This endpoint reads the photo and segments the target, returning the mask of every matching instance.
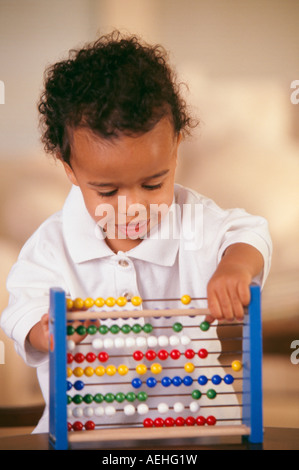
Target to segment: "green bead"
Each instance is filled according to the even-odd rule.
[[[193,390],[191,395],[193,399],[200,399],[202,395],[202,393],[198,390]]]
[[[115,397],[114,398],[114,394],[110,393],[108,393],[104,396],[105,402],[110,403],[112,403],[113,402]]]
[[[85,335],[86,333],[86,327],[84,325],[80,325],[76,328],[76,332],[80,335]]]
[[[94,395],[93,399],[95,403],[102,403],[104,400],[104,396],[102,394],[98,393],[95,395]]]
[[[112,334],[116,334],[119,333],[120,329],[121,328],[117,325],[113,325],[110,327],[110,331]]]
[[[140,333],[141,330],[142,332],[142,328],[141,325],[137,324],[134,324],[132,328],[132,330],[135,334]]]
[[[67,404],[70,405],[68,404],[72,403],[72,397],[71,396],[67,396]]]
[[[182,331],[183,327],[183,325],[181,323],[177,322],[172,326],[174,327],[172,327],[174,332],[178,332]]]
[[[142,391],[137,394],[137,399],[140,401],[146,401],[148,397],[147,393]]]
[[[89,335],[93,335],[97,333],[97,327],[94,325],[90,325],[87,327],[87,331]]]
[[[99,333],[102,334],[107,334],[109,330],[109,328],[105,325],[101,325],[98,329]]]
[[[146,323],[142,328],[145,333],[151,333],[153,329],[153,327],[150,323]]]
[[[80,395],[78,394],[74,396],[73,397],[72,399],[73,403],[77,404],[81,404],[83,400],[83,397]]]
[[[209,389],[206,393],[206,394],[209,399],[213,399],[215,398],[217,394],[215,390],[213,389]]]
[[[125,324],[123,325],[122,325],[121,329],[122,333],[126,334],[130,333],[131,329],[130,325],[126,324]]]
[[[70,336],[74,334],[75,333],[75,329],[72,325],[68,325],[67,328],[67,335]]]
[[[115,398],[118,403],[122,403],[126,398],[125,394],[121,392],[117,393],[117,395],[116,393]]]
[[[208,331],[210,327],[210,326],[209,322],[205,321],[203,321],[199,326],[202,331]]]
[[[87,404],[89,404],[93,402],[93,396],[90,394],[86,394],[83,398],[84,402]]]
[[[134,392],[130,392],[126,394],[126,397],[127,401],[132,402],[136,399],[136,396]]]

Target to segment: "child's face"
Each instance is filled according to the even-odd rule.
[[[178,148],[181,137],[174,134],[173,127],[168,119],[163,119],[150,131],[137,137],[122,136],[113,140],[108,140],[95,135],[87,129],[81,128],[73,131],[71,145],[71,166],[64,163],[65,170],[72,183],[80,187],[88,211],[91,216],[103,229],[106,234],[106,242],[114,252],[127,251],[140,243],[142,238],[161,220],[161,205],[158,212],[154,210],[157,205],[163,204],[164,209],[172,204],[173,197]]]

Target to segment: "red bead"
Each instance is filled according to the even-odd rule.
[[[185,356],[187,359],[191,359],[195,356],[195,352],[191,349],[189,349],[185,351]]]
[[[215,425],[216,423],[216,418],[213,416],[208,416],[206,420],[207,424],[210,425]]]
[[[178,417],[177,419],[176,417],[175,424],[177,426],[184,426],[185,422],[184,418],[182,417]]]
[[[71,353],[67,353],[67,363],[69,364],[73,362],[74,358],[72,354]]]
[[[208,355],[208,353],[206,349],[200,349],[198,352],[198,356],[203,359],[207,357]]]
[[[90,352],[86,355],[86,360],[90,363],[95,361],[96,359],[96,355],[94,353]]]
[[[144,418],[143,425],[143,426],[148,428],[149,427],[153,427],[154,423],[152,419],[148,418],[146,418],[145,420]]]
[[[70,431],[72,430],[72,424],[68,422],[67,425],[67,430]]]
[[[164,420],[161,418],[156,418],[154,421],[155,428],[156,427],[163,427],[164,425]]]
[[[138,361],[142,360],[143,356],[143,353],[140,351],[135,351],[133,354],[133,358],[137,361]]]
[[[171,427],[175,425],[175,420],[171,417],[169,417],[165,419],[165,426],[167,427]]]
[[[205,425],[206,421],[206,419],[202,416],[198,416],[196,419],[196,423],[198,426],[202,426]]]
[[[104,352],[101,352],[98,354],[98,358],[100,362],[106,362],[109,358],[109,357],[108,353]]]
[[[161,350],[158,352],[158,356],[160,360],[166,360],[168,357],[168,352],[165,350]]]
[[[151,361],[152,359],[153,361],[156,357],[156,352],[152,350],[148,350],[145,354],[146,358]]]
[[[175,349],[171,351],[170,354],[171,358],[175,360],[179,359],[181,355],[180,351]]]
[[[85,424],[85,429],[88,430],[94,430],[95,428],[95,424],[94,422],[90,420],[91,421],[87,421]]]
[[[83,424],[81,422],[77,421],[73,423],[73,427],[72,425],[74,431],[81,431],[83,428]]]
[[[185,422],[187,426],[194,426],[196,422],[194,417],[190,416],[186,418]]]
[[[85,360],[85,356],[81,353],[76,353],[74,357],[74,359],[77,363],[81,363]]]

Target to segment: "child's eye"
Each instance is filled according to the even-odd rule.
[[[102,197],[110,197],[116,194],[117,193],[117,189],[107,192],[98,192],[98,196],[99,195]]]
[[[160,184],[152,185],[143,185],[143,188],[148,190],[152,190],[159,189],[162,187],[162,183],[158,183]]]

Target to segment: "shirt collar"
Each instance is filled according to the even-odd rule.
[[[100,229],[87,211],[81,191],[77,186],[73,186],[65,202],[63,209],[63,230],[64,236],[70,255],[75,263],[79,263],[95,259],[117,256],[108,246]],[[180,218],[177,210],[177,206],[173,202],[167,214],[162,220],[159,226],[155,227],[147,237],[136,247],[125,253],[126,256],[148,262],[164,266],[173,266],[178,252],[180,235]]]

